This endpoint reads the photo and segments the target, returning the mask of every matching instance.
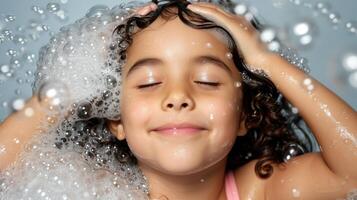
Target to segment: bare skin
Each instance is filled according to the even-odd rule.
[[[170,199],[226,199],[224,188],[224,170],[226,163],[226,156],[236,136],[246,133],[243,125],[234,122],[240,121],[240,109],[231,109],[240,107],[242,94],[240,88],[235,86],[240,80],[240,76],[232,61],[225,56],[228,50],[225,44],[211,32],[189,28],[177,19],[164,23],[159,18],[152,25],[135,36],[133,45],[129,49],[127,63],[123,73],[124,80],[122,98],[122,121],[111,121],[109,129],[121,140],[126,139],[131,149],[138,159],[140,167],[149,180],[151,197],[156,198],[164,195]],[[346,193],[357,187],[357,164],[356,127],[357,115],[353,109],[320,83],[279,57],[268,52],[263,45],[257,40],[256,33],[249,24],[239,17],[231,15],[210,4],[198,3],[194,11],[216,21],[231,32],[249,64],[263,69],[285,97],[293,103],[312,130],[322,148],[322,153],[310,153],[292,159],[283,166],[274,165],[274,173],[268,180],[259,179],[254,172],[255,160],[236,170],[235,174],[241,199],[335,199],[345,197]],[[14,144],[13,137],[19,138],[22,144],[36,132],[38,125],[44,118],[37,100],[33,99],[27,104],[40,114],[29,118],[23,118],[22,111],[13,114],[0,125],[0,141],[8,149],[5,155],[0,154],[0,171],[14,161],[21,148]],[[183,137],[173,140],[159,136],[151,129],[176,119],[198,123],[206,128],[206,132],[191,140],[187,140]],[[195,57],[202,54],[215,55],[229,67],[231,74],[214,64],[193,62]],[[147,63],[127,76],[131,65],[143,57],[156,57],[164,62]],[[310,94],[302,83],[306,78],[310,78],[315,88]],[[219,88],[212,88],[200,82],[222,82]],[[156,7],[139,9],[140,14],[145,14]],[[145,89],[138,89],[139,85],[159,83]]]

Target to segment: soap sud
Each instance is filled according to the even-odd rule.
[[[58,149],[53,144],[55,137],[55,133],[48,133],[44,134],[37,134],[30,143],[26,145],[25,150],[19,157],[17,161],[0,174],[0,199],[67,199],[105,199],[146,199],[146,194],[137,187],[143,184],[143,180],[137,167],[133,166],[128,166],[118,163],[112,166],[113,169],[95,168],[91,160],[86,160],[79,154],[69,149]]]
[[[147,199],[148,189],[146,178],[135,163],[127,162],[120,162],[115,156],[115,146],[100,146],[98,142],[118,140],[104,127],[104,123],[98,123],[96,130],[88,133],[77,127],[79,126],[85,127],[86,121],[95,118],[105,122],[104,119],[120,119],[120,104],[121,68],[124,62],[120,60],[117,53],[120,48],[117,44],[119,38],[113,32],[115,27],[124,22],[133,13],[133,9],[142,6],[145,2],[131,1],[117,6],[99,16],[88,16],[78,20],[74,23],[61,28],[59,33],[52,37],[49,43],[40,49],[35,82],[33,86],[33,92],[41,97],[52,98],[50,104],[61,109],[70,109],[65,111],[66,116],[61,115],[56,126],[50,125],[46,122],[40,126],[42,130],[27,143],[25,149],[15,162],[0,172],[0,199]],[[60,92],[59,96],[55,92]]]

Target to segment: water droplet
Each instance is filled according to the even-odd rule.
[[[44,9],[43,9],[39,6],[32,6],[31,8],[34,13],[35,11],[35,13],[40,15],[44,15],[45,13]]]
[[[46,9],[47,7],[47,11],[52,12],[56,12],[60,10],[60,5],[57,3],[50,2],[49,4],[48,2]]]
[[[32,117],[34,114],[34,110],[32,108],[28,107],[27,109],[26,107],[24,114],[25,112],[25,116],[30,117]]]
[[[17,16],[11,15],[6,15],[5,18],[5,22],[11,22],[15,21],[16,17]]]
[[[0,145],[0,155],[6,153],[6,149],[4,145]]]
[[[16,57],[17,55],[17,51],[12,49],[8,49],[10,50],[7,50],[6,55],[12,57]]]
[[[298,189],[294,188],[292,190],[292,194],[294,198],[299,198],[300,196],[300,191]]]

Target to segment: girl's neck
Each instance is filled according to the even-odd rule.
[[[163,173],[140,162],[138,162],[139,166],[143,173],[146,177],[149,183],[150,197],[152,199],[166,199],[161,197],[166,196],[169,200],[183,199],[187,200],[194,199],[201,199],[214,200],[221,199],[222,191],[224,192],[224,182],[225,170],[227,158],[223,159],[214,165],[198,173],[192,174],[185,176],[171,175]]]

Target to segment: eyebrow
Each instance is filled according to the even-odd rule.
[[[219,58],[215,56],[211,55],[200,55],[202,56],[198,56],[194,57],[194,63],[202,63],[202,62],[215,64],[215,66],[217,66],[223,69],[229,73],[232,74],[232,72],[231,70],[226,63],[225,63]],[[162,64],[163,62],[163,61],[157,58],[153,58],[149,57],[150,58],[144,58],[140,59],[133,64],[130,68],[126,76],[127,77],[134,71],[145,65],[150,64]]]

